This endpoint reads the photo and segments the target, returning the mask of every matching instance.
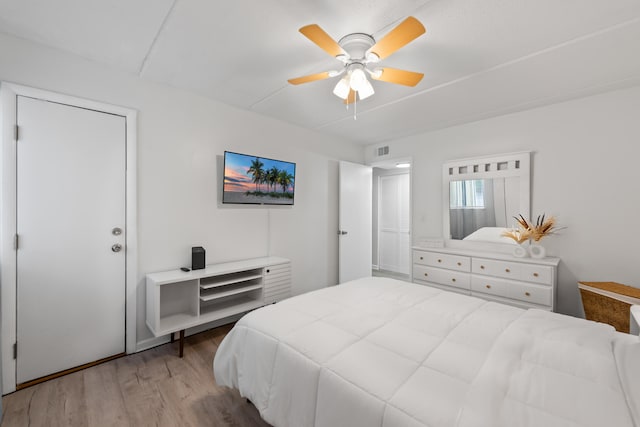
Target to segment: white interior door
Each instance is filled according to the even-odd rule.
[[[410,262],[410,185],[409,174],[379,176],[378,239],[379,268],[385,270],[406,274],[409,274]]]
[[[357,278],[371,276],[372,230],[372,168],[368,166],[341,161],[339,167],[339,280],[340,284]]]
[[[17,106],[17,123],[20,133],[16,149],[17,198],[16,226],[18,241],[16,273],[17,311],[16,327],[17,345],[16,380],[18,384],[124,352],[125,348],[125,208],[126,123],[124,117],[18,95]]]

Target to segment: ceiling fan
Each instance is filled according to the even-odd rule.
[[[296,85],[325,79],[345,74],[335,87],[333,93],[344,100],[345,104],[353,103],[357,99],[362,100],[374,94],[374,90],[366,75],[367,72],[373,79],[412,87],[418,84],[422,78],[424,74],[415,72],[385,67],[381,68],[369,68],[374,64],[387,57],[421,35],[426,31],[423,25],[414,17],[408,17],[377,42],[371,35],[360,33],[354,33],[346,35],[336,42],[321,28],[315,24],[304,26],[298,30],[314,43],[344,64],[341,69],[318,73],[287,80],[291,84]]]

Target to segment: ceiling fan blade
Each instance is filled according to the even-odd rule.
[[[368,50],[374,53],[381,59],[385,58],[393,53],[413,40],[426,32],[424,26],[415,18],[410,16],[388,33],[379,41]]]
[[[420,73],[409,71],[391,68],[381,68],[382,73],[377,78],[375,73],[372,74],[371,77],[376,80],[408,86],[414,87],[420,82],[424,75],[423,73]]]
[[[321,80],[331,77],[329,72],[320,72],[322,73],[318,73],[300,77],[291,79],[288,80],[289,83],[295,85]]]
[[[300,32],[330,55],[334,57],[341,55],[346,55],[346,53],[335,40],[334,40],[321,28],[315,24],[310,24],[299,29]]]
[[[350,89],[350,91],[347,97],[345,98],[343,103],[348,105],[349,104],[354,103],[356,100],[357,92],[352,89]]]

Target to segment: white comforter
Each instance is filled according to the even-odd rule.
[[[216,353],[214,371],[217,383],[236,388],[255,405],[264,419],[275,427],[459,426],[463,427],[564,426],[635,426],[631,414],[639,412],[640,396],[633,397],[625,385],[640,383],[640,369],[633,370],[637,378],[628,378],[617,363],[614,348],[623,348],[627,365],[631,354],[639,355],[637,340],[617,333],[609,326],[542,311],[520,309],[391,279],[367,278],[303,295],[254,311],[241,319],[223,341]]]

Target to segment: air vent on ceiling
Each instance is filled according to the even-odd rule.
[[[377,156],[381,156],[388,155],[389,153],[389,146],[385,146],[381,147],[378,147],[376,150]]]

